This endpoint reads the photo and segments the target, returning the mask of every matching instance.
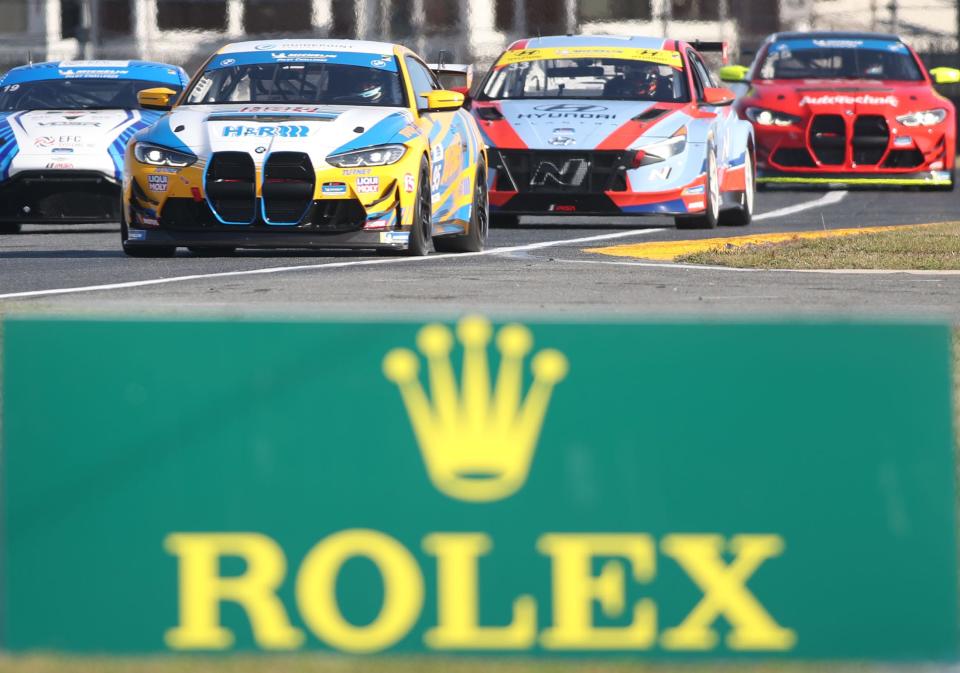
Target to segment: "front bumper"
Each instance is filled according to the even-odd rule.
[[[229,224],[203,200],[172,198],[166,200],[159,214],[131,203],[128,245],[169,245],[191,247],[308,248],[363,248],[406,249],[410,228],[399,225],[395,211],[388,211],[381,219],[371,222],[364,207],[355,199],[324,199],[312,201],[298,223],[289,225],[272,223],[263,215],[266,211],[258,198],[254,211],[256,215],[251,223]]]
[[[278,231],[248,230],[226,231],[222,230],[210,231],[197,230],[191,231],[177,231],[161,229],[149,229],[129,228],[126,243],[127,247],[146,246],[205,247],[274,249],[293,248],[326,249],[371,249],[404,250],[407,246],[409,233],[400,231],[356,231],[336,233],[321,233],[313,231]]]
[[[632,167],[635,152],[631,150],[608,151],[505,150],[498,149],[490,151],[490,206],[493,213],[515,215],[682,215],[703,212],[705,205],[704,187],[705,179],[700,165],[690,166],[687,157],[679,157],[674,161],[638,169]],[[648,176],[651,170],[665,170],[672,179],[654,181]],[[635,189],[636,184],[662,187],[651,191]]]
[[[121,191],[119,184],[113,179],[95,171],[50,170],[46,171],[26,171],[15,174],[12,178],[0,184],[0,222],[43,224],[73,224],[115,222],[120,219]]]
[[[948,171],[925,171],[905,173],[862,173],[800,172],[778,171],[766,169],[758,171],[757,180],[758,184],[788,187],[802,187],[821,188],[828,187],[901,188],[905,187],[948,188],[953,186],[953,174]]]

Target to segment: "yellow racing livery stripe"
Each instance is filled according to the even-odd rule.
[[[600,47],[586,46],[584,47],[558,47],[512,50],[505,52],[497,62],[496,67],[501,67],[516,63],[529,62],[533,61],[581,58],[607,58],[644,61],[669,66],[678,69],[683,69],[682,57],[678,51],[642,48]]]

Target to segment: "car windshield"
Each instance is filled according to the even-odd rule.
[[[399,107],[405,104],[400,74],[395,70],[343,64],[288,62],[284,63],[259,63],[220,67],[205,71],[189,91],[184,104],[253,103],[320,104],[340,104],[356,106],[380,106]]]
[[[642,60],[613,58],[562,58],[511,62],[498,66],[486,82],[480,99],[520,99],[575,98],[598,100],[664,101],[676,102],[688,100],[686,78],[681,67]],[[676,62],[680,64],[679,53],[673,52],[676,56]]]
[[[130,79],[84,78],[40,80],[4,85],[0,89],[0,112],[36,110],[84,109],[88,110],[105,109],[135,109],[140,107],[137,98],[137,93],[142,90],[157,87],[166,87],[179,93],[181,87],[164,83]]]
[[[862,79],[919,81],[924,78],[916,61],[905,45],[899,42],[874,40],[842,39],[806,39],[776,42],[771,45],[759,69],[759,79]]]

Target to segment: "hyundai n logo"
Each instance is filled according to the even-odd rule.
[[[581,186],[587,174],[589,163],[584,159],[568,159],[559,166],[551,161],[541,161],[531,180],[531,186],[548,186],[577,187]]]
[[[562,104],[541,105],[533,108],[537,110],[549,112],[595,112],[608,109],[603,106],[591,104],[560,103]]]

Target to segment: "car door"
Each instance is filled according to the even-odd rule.
[[[407,54],[405,60],[424,132],[428,135],[430,148],[431,188],[434,225],[448,221],[453,210],[458,191],[459,177],[465,168],[464,157],[467,144],[466,131],[457,111],[432,112],[426,111],[427,103],[424,93],[442,88],[432,71],[416,57]]]
[[[697,99],[703,109],[715,115],[713,126],[714,144],[721,171],[723,171],[733,158],[728,155],[732,144],[732,133],[737,119],[732,106],[709,106],[704,103],[704,89],[708,87],[713,88],[717,85],[699,54],[690,49],[687,56],[691,66],[695,85]]]

